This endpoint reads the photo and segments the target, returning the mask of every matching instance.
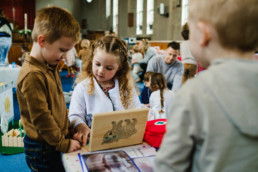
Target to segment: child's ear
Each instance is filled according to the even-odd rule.
[[[45,36],[43,35],[39,35],[38,38],[38,43],[41,47],[45,47],[44,46],[46,42]]]
[[[200,45],[203,46],[207,46],[209,43],[211,39],[211,34],[210,25],[208,25],[208,23],[200,21],[201,22],[198,22],[197,26],[199,29],[201,33]]]

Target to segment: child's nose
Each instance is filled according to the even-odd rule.
[[[104,73],[104,67],[101,66],[99,70],[101,72],[99,73]]]

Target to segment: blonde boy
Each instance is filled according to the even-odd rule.
[[[61,160],[60,152],[70,152],[80,148],[79,142],[71,139],[67,139],[69,122],[59,73],[56,68],[57,63],[63,58],[70,49],[72,49],[80,37],[80,26],[70,13],[63,9],[56,7],[48,7],[40,10],[36,17],[32,34],[33,44],[31,52],[24,63],[20,72],[17,84],[17,94],[19,103],[22,122],[26,133],[24,140],[24,149],[28,166],[33,171],[64,171]]]
[[[189,21],[190,31],[190,47],[193,54],[201,64],[205,67],[209,66],[208,70],[202,73],[196,78],[186,83],[177,93],[174,99],[174,103],[168,113],[168,119],[167,130],[160,149],[155,160],[155,171],[184,171],[213,172],[230,171],[239,172],[246,171],[250,172],[257,171],[258,167],[258,108],[257,104],[258,100],[258,62],[253,60],[253,51],[258,45],[258,27],[257,23],[258,19],[258,4],[257,0],[192,0],[190,3]]]

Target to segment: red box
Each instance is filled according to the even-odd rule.
[[[162,141],[164,135],[166,131],[166,126],[167,120],[165,119],[158,119],[156,120],[152,120],[147,122],[146,128],[144,136],[144,140],[150,145],[154,147],[160,147],[160,145]]]

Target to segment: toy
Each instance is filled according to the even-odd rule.
[[[13,104],[13,97],[12,86],[12,82],[1,82],[0,85],[0,111],[1,127],[1,131],[4,135],[8,130],[8,126],[9,122],[13,119],[14,115]]]
[[[12,129],[8,132],[3,135],[2,138],[2,146],[5,147],[22,147],[24,146],[23,139],[25,134],[24,129],[23,131],[20,127],[19,129]]]

